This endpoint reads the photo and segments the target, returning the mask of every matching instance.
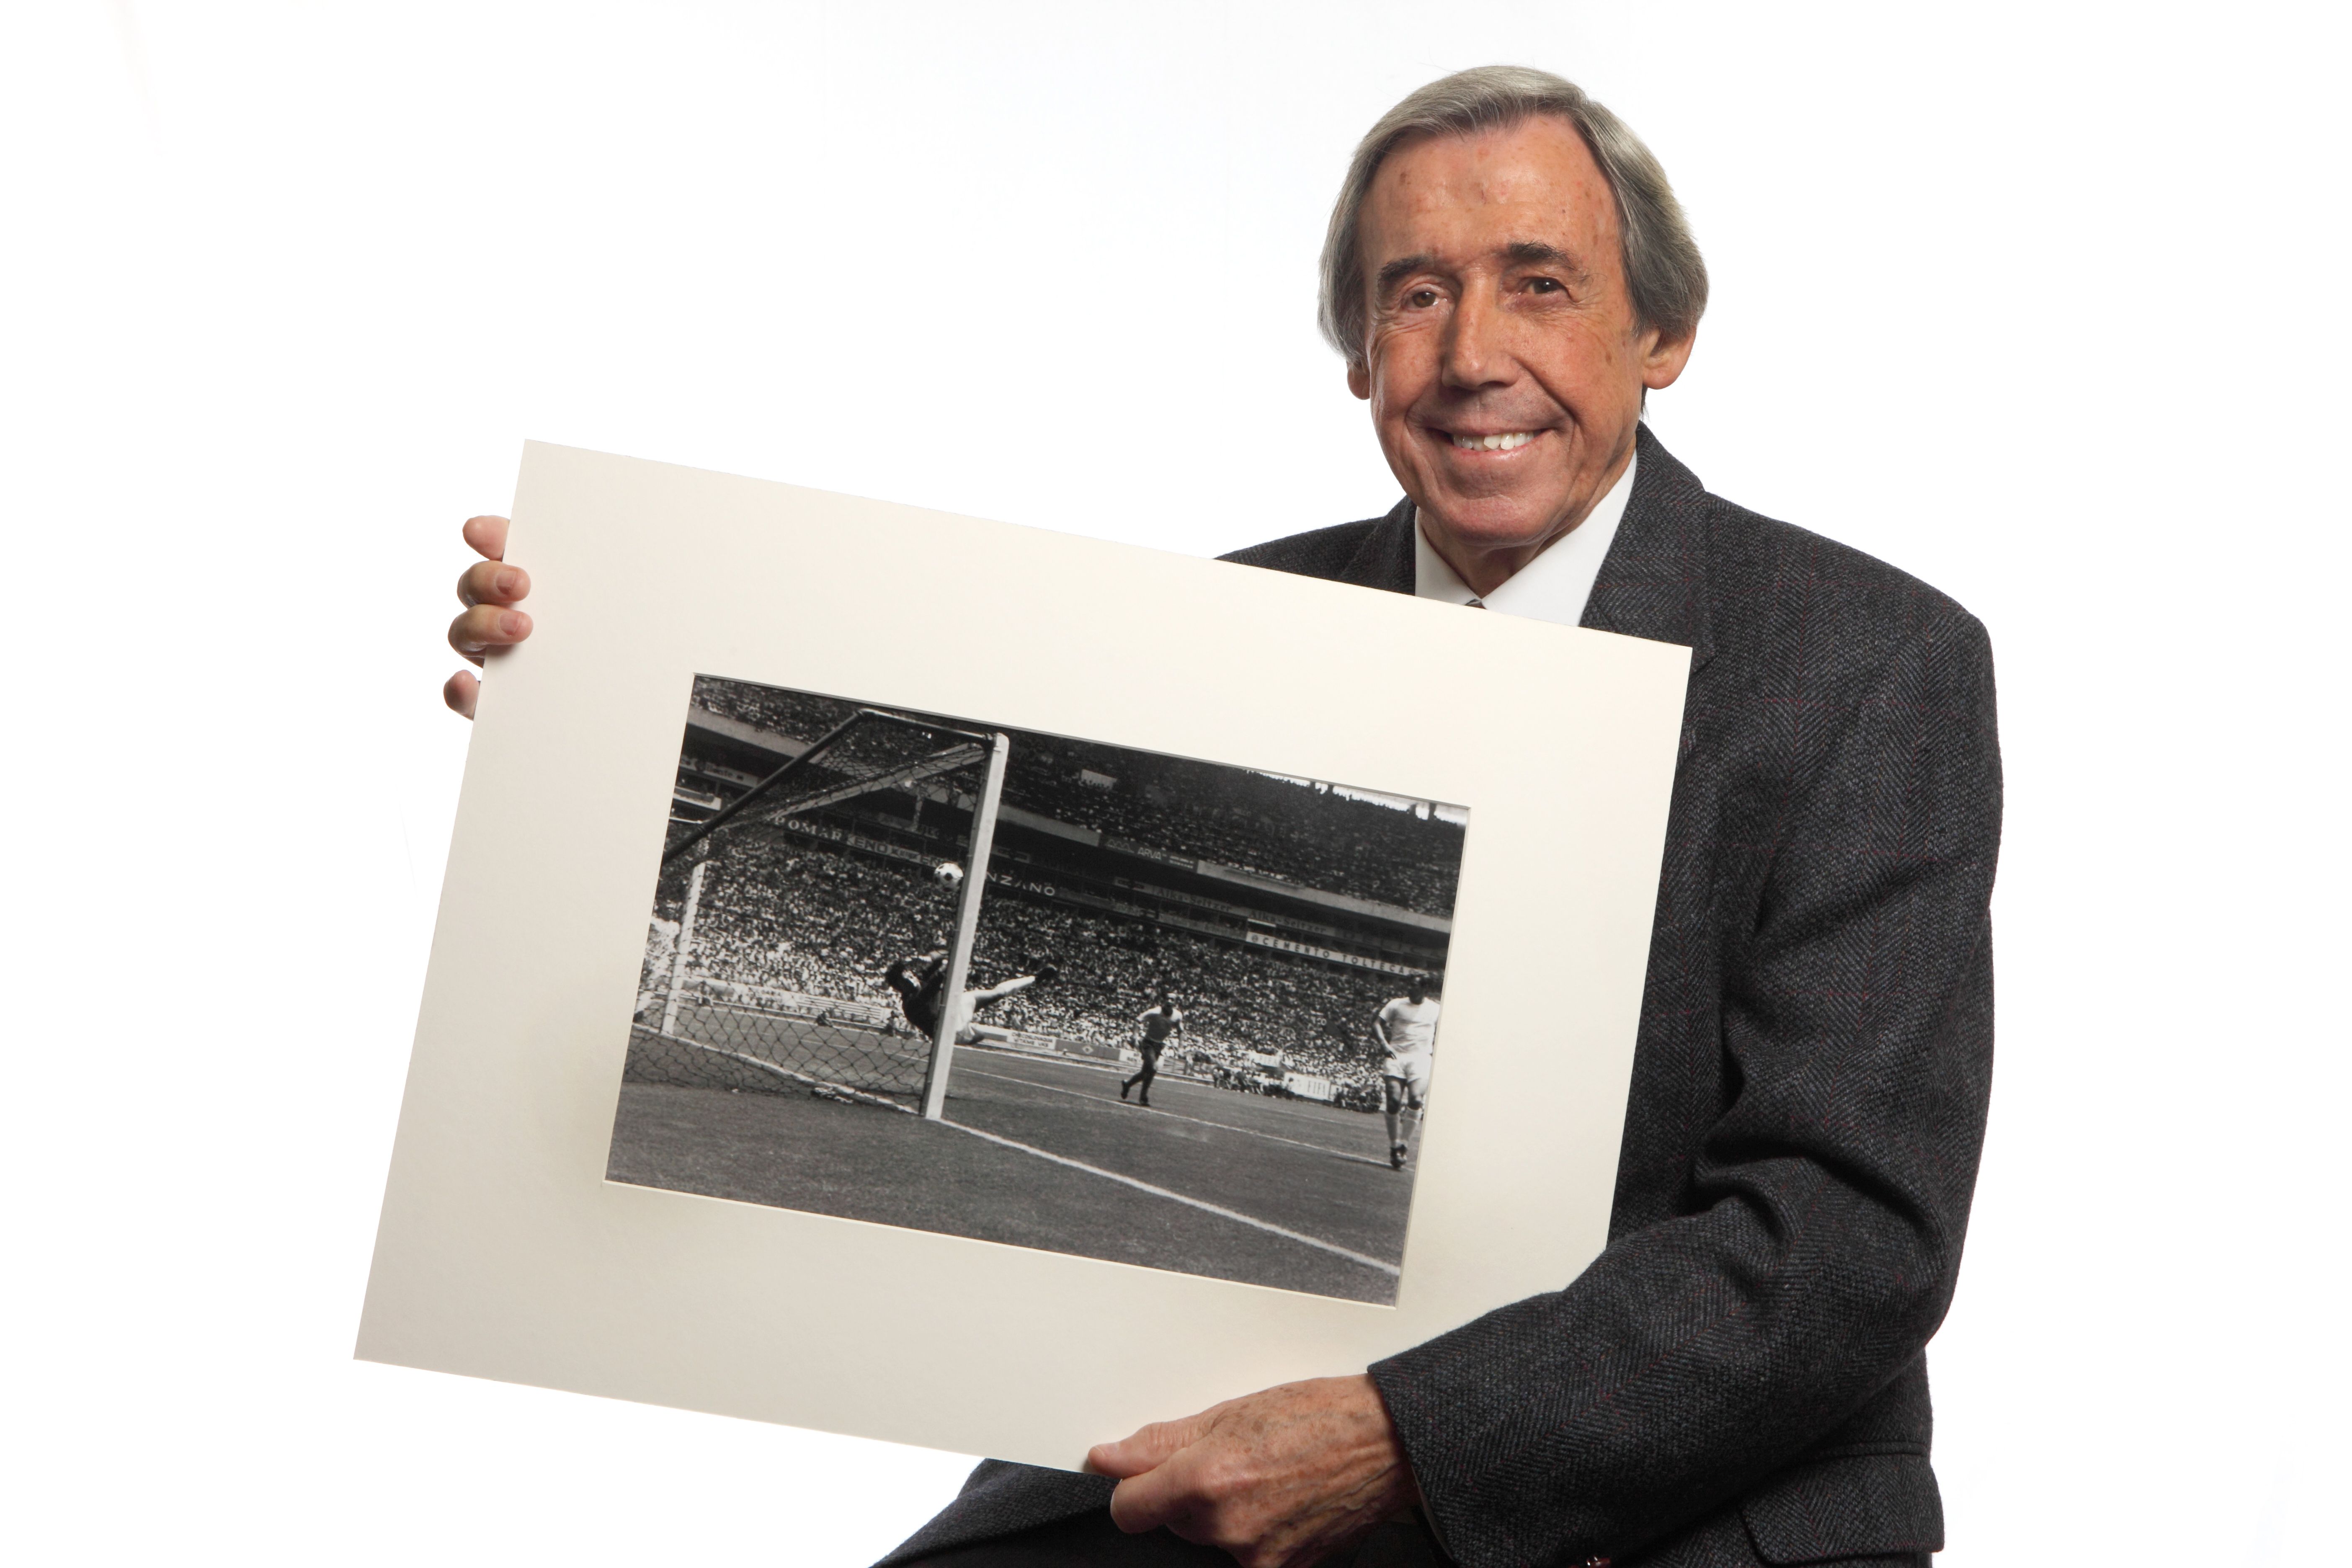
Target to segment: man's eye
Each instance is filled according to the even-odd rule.
[[[1538,293],[1557,293],[1562,291],[1562,286],[1558,280],[1549,278],[1538,277],[1528,280],[1527,288],[1531,291]]]
[[[1438,296],[1434,289],[1423,288],[1412,290],[1406,295],[1405,302],[1409,309],[1426,309],[1436,303]]]

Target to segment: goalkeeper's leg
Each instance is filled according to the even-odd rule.
[[[976,1008],[1005,999],[1021,992],[1036,983],[1037,976],[1024,974],[1004,982],[995,986],[969,992],[966,995],[968,1006]]]
[[[1038,984],[1056,978],[1058,971],[1051,964],[1042,966],[1035,973],[1013,977],[995,986],[966,993],[968,1006],[975,1008],[1005,999]]]

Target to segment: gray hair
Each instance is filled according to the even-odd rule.
[[[1551,73],[1523,67],[1492,66],[1463,70],[1413,91],[1381,118],[1358,145],[1331,216],[1322,255],[1318,322],[1324,336],[1353,368],[1364,366],[1369,323],[1360,239],[1360,212],[1380,168],[1391,153],[1408,140],[1426,136],[1466,136],[1511,128],[1535,117],[1557,117],[1574,126],[1614,197],[1620,224],[1622,270],[1637,322],[1674,342],[1695,331],[1706,302],[1708,285],[1705,264],[1661,164],[1624,122],[1571,82]]]

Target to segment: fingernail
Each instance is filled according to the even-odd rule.
[[[502,614],[499,619],[500,631],[506,636],[519,637],[526,634],[529,627],[529,617],[521,612],[507,611]]]
[[[495,575],[495,592],[503,596],[512,596],[519,587],[520,579],[519,573],[511,569],[504,569]]]

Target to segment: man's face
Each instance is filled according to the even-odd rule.
[[[1654,330],[1637,327],[1622,275],[1617,209],[1604,179],[1572,125],[1542,117],[1504,132],[1410,142],[1383,162],[1361,214],[1360,241],[1370,310],[1366,366],[1349,370],[1350,389],[1370,400],[1382,449],[1441,552],[1483,593],[1582,520],[1629,459],[1643,389],[1671,384],[1689,354],[1689,340],[1664,345]]]

